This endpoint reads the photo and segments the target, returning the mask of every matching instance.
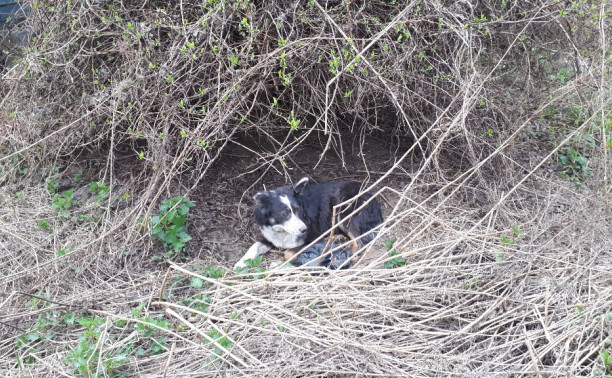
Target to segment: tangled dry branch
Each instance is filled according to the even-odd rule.
[[[606,2],[541,0],[525,1],[223,1],[41,1],[30,1],[30,15],[23,25],[33,36],[16,65],[3,67],[0,106],[0,319],[0,368],[10,374],[61,375],[303,375],[434,376],[611,375],[610,338],[612,327],[612,231],[608,198],[612,138],[609,41],[611,8]],[[351,269],[316,276],[305,270],[272,268],[240,275],[220,267],[232,265],[216,252],[243,249],[250,234],[241,198],[264,180],[281,184],[302,172],[326,180],[343,174],[363,180],[386,206],[384,231]],[[161,200],[176,194],[198,195],[198,214],[190,219],[193,230],[217,213],[184,261],[158,264],[149,261],[154,246],[142,228]],[[83,178],[109,186],[100,198],[93,197]],[[213,240],[220,219],[228,219],[231,236]]]

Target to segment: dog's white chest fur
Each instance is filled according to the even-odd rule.
[[[289,233],[283,229],[279,227],[281,225],[277,225],[273,226],[264,226],[260,227],[261,232],[264,237],[277,248],[283,248],[287,249],[299,247],[303,244],[303,239],[298,235]]]

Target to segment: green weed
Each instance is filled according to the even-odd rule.
[[[51,330],[58,325],[58,311],[43,311],[39,313],[33,326],[29,331],[17,337],[15,344],[17,351],[16,357],[19,365],[23,368],[22,364],[33,364],[38,360],[34,357],[45,353],[44,345],[45,341],[53,338],[53,334]],[[47,306],[47,302],[35,297],[28,301],[26,305],[32,308],[43,309]],[[42,293],[36,293],[39,295]]]
[[[66,361],[75,371],[83,376],[89,377],[94,376],[94,372],[98,372],[97,376],[115,376],[118,369],[130,361],[131,344],[117,350],[112,354],[108,354],[100,355],[100,349],[98,344],[103,330],[106,328],[107,318],[93,317],[81,317],[77,319],[75,313],[69,312],[63,317],[66,324],[73,325],[75,322],[86,328],[79,338],[77,346],[66,356]]]
[[[470,282],[466,284],[465,287],[466,290],[473,290],[477,288],[479,284],[479,281],[477,277],[473,277]]]
[[[210,358],[211,361],[214,361],[223,356],[225,353],[218,345],[228,350],[232,347],[234,343],[228,336],[223,334],[217,330],[214,329],[207,333],[207,336],[211,339],[215,341],[215,346],[213,350],[213,353]],[[212,342],[207,338],[203,340],[203,344],[208,344]]]
[[[203,273],[208,277],[213,278],[220,278],[225,274],[226,270],[225,268],[217,266],[206,266]]]
[[[79,342],[76,347],[66,357],[66,361],[74,370],[76,372],[88,377],[97,370],[96,366],[99,359],[99,351],[96,347],[99,338],[102,332],[102,325],[106,322],[106,318],[94,317],[82,317],[76,320],[82,326],[86,328],[83,333],[79,338]]]
[[[92,182],[90,183],[90,187],[89,189],[92,194],[94,194],[94,199],[98,202],[100,202],[108,198],[110,190],[110,187],[102,182],[103,181],[98,181],[96,182]]]
[[[298,128],[301,122],[301,120],[296,118],[293,111],[291,111],[290,115],[287,119],[288,124],[289,123],[291,131],[296,131]]]
[[[186,306],[202,312],[208,312],[212,297],[209,295],[201,294],[197,294],[186,299],[180,301],[180,303]],[[193,280],[192,285],[193,287]]]
[[[282,52],[281,55],[280,63],[279,63],[281,68],[278,72],[278,76],[282,79],[283,86],[287,86],[292,83],[293,78],[291,74],[290,73],[286,73],[287,66],[286,61],[286,56],[285,52]]]
[[[29,172],[28,168],[22,166],[24,162],[23,158],[21,154],[15,154],[11,159],[10,166],[15,169],[18,175],[24,176],[25,175]]]
[[[384,262],[384,268],[390,269],[400,267],[406,265],[406,261],[402,256],[398,256],[398,252],[393,249],[396,238],[393,237],[388,239],[385,243],[385,247],[387,250],[389,257],[395,257],[392,259]]]
[[[518,223],[514,223],[512,227],[512,232],[510,236],[503,235],[505,234],[500,235],[500,241],[504,246],[508,246],[517,244],[518,240],[524,233],[519,227]],[[500,249],[495,249],[494,252],[496,262],[503,262],[503,256]]]
[[[604,366],[604,371],[606,375],[608,375],[612,376],[612,354],[606,350],[605,349],[600,352],[601,359]]]
[[[145,337],[146,339],[142,345],[138,347],[135,353],[139,356],[151,356],[163,353],[169,349],[165,338],[161,336],[160,330],[156,327],[167,329],[170,321],[158,319],[149,316],[141,320],[145,324],[139,322],[136,327],[136,331]]]
[[[58,188],[60,187],[60,183],[55,179],[53,178],[49,178],[47,184],[47,190],[49,194],[53,194],[57,192]]]
[[[50,232],[52,231],[51,226],[49,222],[45,220],[42,220],[38,221],[38,228],[46,232]]]
[[[136,330],[142,337],[138,343],[137,347],[133,352],[139,357],[144,357],[151,356],[163,353],[169,349],[166,340],[162,335],[162,331],[158,328],[168,329],[170,322],[160,317],[147,316],[142,319],[142,313],[146,303],[140,303],[138,307],[131,310],[131,317],[141,320],[136,325]],[[122,327],[127,327],[128,322],[124,320],[118,320],[115,325]],[[130,344],[129,351],[131,351],[135,346]]]
[[[505,245],[511,245],[516,244],[515,240],[504,235],[501,235],[500,238],[501,243]]]
[[[186,243],[193,238],[187,233],[186,218],[190,208],[196,206],[186,197],[178,196],[168,200],[163,201],[159,208],[160,214],[152,217],[150,223],[150,228],[153,238],[162,242],[163,246],[172,250],[166,257],[170,257],[175,253],[181,252]]]
[[[243,267],[236,268],[236,272],[239,273],[261,273],[265,271],[265,268],[260,266],[261,265],[263,261],[263,256],[259,256],[254,259],[249,259],[245,260],[245,263],[246,267],[242,268]],[[264,276],[256,276],[256,278],[261,278]]]
[[[578,187],[582,184],[582,180],[593,175],[592,170],[587,166],[588,160],[577,150],[567,146],[559,156],[559,161],[564,166],[564,170],[561,173],[562,176],[567,178],[571,181],[575,182]]]
[[[66,219],[70,219],[70,209],[78,203],[74,198],[74,190],[70,189],[63,192],[55,194],[52,200],[52,207],[56,215],[62,218]]]
[[[32,364],[36,362],[36,358],[34,357],[40,353],[40,348],[36,347],[41,339],[41,337],[38,332],[30,332],[20,335],[16,340],[16,345],[17,350],[22,353],[17,354],[18,363],[22,369],[23,368],[22,363],[28,364]],[[20,358],[20,354],[25,357]]]
[[[554,107],[548,107],[544,113],[540,115],[540,119],[550,119],[552,118],[559,113],[558,109]]]

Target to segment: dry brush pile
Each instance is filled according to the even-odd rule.
[[[604,1],[292,1],[74,1],[30,1],[30,16],[21,27],[31,30],[32,40],[16,65],[2,68],[0,111],[0,330],[0,369],[9,375],[168,376],[244,374],[282,376],[313,375],[431,376],[612,375],[612,274],[612,228],[609,205],[612,134],[609,75],[611,7]],[[151,264],[152,230],[145,227],[165,198],[190,194],[220,166],[258,189],[267,178],[296,179],[306,143],[318,145],[318,154],[338,156],[340,164],[362,160],[365,181],[387,207],[386,230],[360,263],[345,271],[316,275],[303,270],[268,270],[257,266],[239,274],[227,268],[231,263],[204,264],[169,253],[167,262]],[[372,137],[387,142],[393,155],[382,172],[369,169],[374,160],[361,149]],[[227,147],[239,146],[253,155],[251,165],[238,171],[221,156]]]

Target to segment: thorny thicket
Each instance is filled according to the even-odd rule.
[[[22,368],[40,374],[202,373],[233,369],[249,373],[294,375],[347,373],[440,375],[493,372],[505,375],[526,372],[587,375],[612,373],[609,337],[611,326],[611,241],[608,203],[610,155],[610,6],[604,1],[295,1],[126,1],[30,1],[30,16],[23,26],[34,36],[17,65],[2,70],[0,140],[0,238],[3,278],[0,327],[9,336],[0,342],[0,367],[16,375]],[[141,226],[162,199],[185,194],[207,179],[225,147],[240,144],[256,158],[245,170],[230,173],[248,178],[293,177],[300,147],[315,140],[319,154],[337,154],[344,162],[360,159],[367,176],[391,203],[386,225],[395,242],[355,269],[314,279],[304,274],[276,274],[264,279],[260,268],[249,278],[237,279],[223,268],[173,265],[167,274],[141,265],[149,246]],[[395,153],[384,172],[369,172],[370,156],[345,150],[347,140],[361,147],[370,138],[384,139]],[[86,178],[109,189],[104,198],[93,199],[77,187]],[[399,186],[392,176],[410,177]],[[63,170],[72,164],[86,172]]]

